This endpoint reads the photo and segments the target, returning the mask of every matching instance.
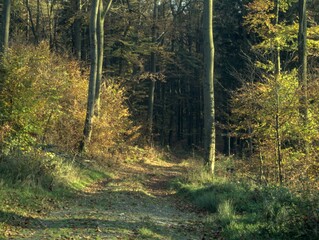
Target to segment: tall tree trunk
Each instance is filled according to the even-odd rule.
[[[109,0],[105,8],[103,6],[102,0],[93,0],[91,8],[90,25],[90,42],[91,62],[90,77],[88,93],[87,113],[86,116],[84,129],[83,134],[83,138],[80,144],[80,152],[85,151],[87,145],[90,141],[92,132],[93,117],[95,113],[96,104],[100,97],[100,87],[102,74],[103,60],[104,38],[104,19],[112,4],[112,0]]]
[[[34,24],[33,18],[32,11],[29,4],[29,0],[25,0],[26,10],[27,8],[28,14],[28,18],[30,21],[32,33],[34,37],[34,41],[37,45],[39,42],[39,26]]]
[[[307,98],[307,21],[306,4],[306,0],[299,0],[299,20],[298,43],[298,48],[299,66],[298,70],[299,80],[299,85],[301,89],[300,106],[300,111],[299,109],[302,124],[305,129],[307,126],[308,117]],[[308,149],[308,145],[305,140],[302,140],[302,145],[304,151],[307,155]],[[302,135],[301,138],[302,139]]]
[[[214,53],[213,30],[213,0],[205,0],[204,3],[204,16],[203,20],[204,44],[204,72],[205,72],[203,88],[204,102],[204,136],[205,158],[206,164],[207,164],[211,173],[214,174],[215,160],[215,146],[216,142],[215,125],[214,92]]]
[[[94,113],[95,94],[96,88],[97,67],[98,61],[98,53],[97,30],[97,24],[99,5],[100,0],[93,0],[92,2],[90,20],[89,30],[90,38],[90,56],[91,58],[90,75],[88,93],[87,110],[84,127],[83,134],[83,138],[80,144],[80,152],[86,151],[87,144],[90,142],[92,131],[92,125]]]
[[[98,49],[98,55],[97,76],[96,80],[95,99],[95,115],[99,117],[100,109],[100,99],[101,93],[102,75],[103,71],[104,53],[104,24],[106,15],[111,7],[112,1],[113,0],[109,0],[105,7],[103,7],[103,0],[100,0],[97,23],[97,29]]]
[[[149,93],[148,112],[148,129],[150,136],[151,141],[152,141],[153,125],[153,120],[154,104],[155,84],[155,80],[151,78],[149,89]],[[152,42],[156,44],[157,28],[157,23],[158,11],[157,0],[154,0],[153,17],[152,36]],[[151,53],[150,67],[150,71],[153,73],[157,72],[156,71],[156,56],[154,52]]]
[[[96,83],[95,96],[95,115],[99,117],[100,111],[100,93],[102,78],[103,68],[104,48],[104,17],[102,16],[103,12],[103,1],[101,0],[100,3],[98,14],[97,25],[97,29],[98,49],[98,56],[97,75]]]
[[[48,28],[49,34],[48,32],[49,38],[49,44],[51,49],[53,49],[54,45],[54,5],[55,3],[49,0],[47,1],[47,5],[48,23]],[[39,6],[37,12],[38,12],[37,17],[37,26],[39,23],[39,11],[40,13]],[[39,0],[38,1],[38,7],[39,5]]]
[[[167,110],[167,104],[166,106],[167,101],[167,97],[166,84],[161,83],[160,86],[161,107],[161,144],[162,146],[166,146],[167,144],[167,140],[166,142],[167,136],[168,124],[167,117],[169,114],[169,112]]]
[[[3,10],[2,15],[2,26],[0,40],[0,53],[5,53],[8,47],[9,37],[10,27],[10,23],[11,5],[11,0],[4,0]]]
[[[82,19],[81,14],[82,6],[81,8],[82,2],[81,0],[74,0],[74,5],[76,12],[76,17],[73,26],[74,32],[73,37],[74,49],[74,53],[75,57],[79,60],[81,60],[82,42]]]
[[[274,71],[275,85],[276,109],[275,120],[276,142],[276,148],[278,175],[279,182],[281,185],[283,181],[282,172],[282,163],[281,144],[280,123],[280,98],[279,91],[280,85],[279,81],[281,76],[281,65],[280,52],[280,48],[276,42],[274,46],[275,47],[274,54],[274,64],[275,66]],[[276,27],[279,23],[279,12],[280,0],[275,0],[275,25]]]
[[[40,34],[40,15],[41,11],[40,6],[40,0],[37,0],[37,9],[36,20],[36,24],[35,29],[37,37],[39,38]],[[50,3],[48,2],[47,2],[48,4]]]

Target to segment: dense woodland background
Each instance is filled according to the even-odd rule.
[[[200,156],[204,156],[204,71],[203,0],[124,0],[102,1],[75,0],[4,0],[0,3],[1,23],[0,102],[0,163],[4,166],[0,174],[5,174],[22,160],[17,159],[38,155],[42,156],[44,169],[55,168],[47,154],[51,152],[78,155],[85,142],[85,154],[107,164],[108,159],[139,159],[144,153],[143,146],[160,146],[173,153],[176,149]],[[215,51],[214,70],[216,143],[217,163],[227,157],[225,169],[228,175],[236,174],[262,185],[277,184],[314,192],[318,191],[319,157],[319,0],[215,0],[214,5],[213,31]],[[92,122],[92,133],[84,127],[88,120],[90,91],[95,93],[97,107],[91,112]],[[92,19],[95,15],[97,52],[92,51]],[[101,76],[97,85],[100,90],[88,89],[90,79],[94,73],[98,76]],[[92,70],[92,61],[103,66]],[[318,227],[318,214],[311,223]],[[89,141],[83,139],[83,130]],[[5,38],[7,30],[8,36],[8,47]],[[307,2],[307,10],[302,6]],[[6,8],[10,2],[11,9]],[[19,163],[25,167],[29,164]],[[18,174],[17,179],[24,177]]]
[[[306,177],[316,179],[318,170],[317,144],[318,130],[318,103],[316,91],[318,87],[318,5],[316,1],[308,1],[307,23],[308,71],[306,94],[298,78],[299,61],[298,56],[299,2],[294,0],[276,1],[229,1],[214,2],[215,81],[216,137],[217,153],[235,155],[254,163],[264,181],[279,179],[278,175],[284,175],[284,181]],[[93,125],[93,139],[89,147],[92,154],[109,153],[141,143],[142,139],[167,147],[180,145],[187,150],[199,152],[203,149],[204,124],[203,105],[203,5],[201,1],[110,1],[100,8],[107,10],[97,21],[103,25],[104,34],[101,38],[104,42],[102,61],[101,98],[101,110]],[[91,1],[16,1],[11,1],[9,48],[1,63],[1,148],[3,153],[36,145],[53,145],[74,152],[78,149],[83,129],[88,79],[91,58],[89,33]],[[279,77],[275,74],[277,50],[279,54]],[[301,108],[307,109],[307,121],[303,122]],[[306,101],[298,101],[304,93],[308,96]],[[282,166],[282,174],[274,170]]]

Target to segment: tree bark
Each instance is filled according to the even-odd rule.
[[[25,0],[26,10],[27,8],[28,14],[28,18],[30,21],[32,33],[34,37],[35,44],[38,44],[39,42],[39,26],[34,24],[33,18],[32,11],[29,4],[29,0]]]
[[[36,20],[36,24],[35,28],[36,34],[38,38],[37,42],[38,40],[39,42],[40,30],[40,11],[41,13],[40,8],[40,0],[37,0],[37,9]],[[47,3],[49,3],[48,1]]]
[[[275,43],[274,48],[274,63],[275,69],[274,67],[275,88],[276,107],[275,120],[276,144],[277,166],[279,183],[281,184],[283,183],[282,168],[282,164],[281,143],[280,122],[280,97],[279,93],[280,85],[279,81],[281,76],[281,69],[280,48],[278,44],[279,43]],[[275,0],[275,25],[276,27],[279,23],[279,12],[280,0]]]
[[[80,152],[86,151],[87,144],[90,142],[92,131],[92,125],[94,113],[94,109],[95,95],[96,87],[97,67],[98,61],[97,26],[97,22],[99,6],[99,0],[93,0],[92,2],[90,20],[89,30],[90,38],[90,52],[91,58],[90,75],[88,92],[87,111],[86,115],[84,128],[83,133],[83,138],[80,144]]]
[[[49,44],[51,49],[55,48],[54,47],[54,4],[56,3],[49,1],[47,1],[47,6],[48,22],[48,26]],[[39,26],[40,7],[39,1],[40,0],[38,0],[37,21],[37,26]]]
[[[0,53],[5,53],[5,52],[8,48],[9,39],[10,25],[11,4],[11,0],[4,0],[3,10],[2,15],[2,26],[0,40]]]
[[[215,146],[216,142],[215,131],[215,120],[214,97],[214,53],[213,30],[213,0],[205,0],[204,3],[203,34],[204,32],[204,72],[205,72],[203,88],[204,102],[204,138],[205,156],[205,160],[210,172],[214,175],[215,161]]]
[[[104,47],[104,17],[102,16],[103,12],[103,1],[101,0],[100,2],[98,14],[97,25],[97,40],[98,40],[97,44],[98,48],[98,52],[97,75],[96,81],[95,98],[95,115],[99,117],[100,111],[100,93],[102,78],[103,69]]]
[[[155,85],[155,81],[156,80],[152,79],[150,81],[149,92],[148,111],[148,129],[151,142],[152,141],[153,125],[153,119],[154,105]],[[157,29],[157,25],[156,27],[158,14],[157,0],[154,0],[153,17],[152,36],[152,42],[156,44]],[[156,56],[154,52],[151,53],[150,67],[150,71],[153,73],[157,72],[156,71]]]
[[[81,0],[74,0],[74,6],[76,10],[76,17],[73,26],[74,31],[73,38],[74,48],[74,52],[76,59],[81,60],[82,42],[82,22],[81,11],[82,9],[81,4],[82,4]]]
[[[95,99],[95,115],[99,117],[100,111],[100,98],[101,94],[102,76],[103,72],[104,52],[104,27],[105,17],[110,8],[111,4],[112,4],[112,0],[109,0],[106,6],[104,8],[103,4],[103,0],[100,0],[100,2],[98,14],[97,25],[98,55],[97,76],[96,80]]]
[[[299,0],[299,20],[298,43],[298,52],[299,66],[298,70],[299,82],[299,86],[301,90],[300,105],[300,111],[299,109],[302,124],[305,129],[307,126],[308,118],[307,95],[307,39],[307,21],[306,4],[306,0]],[[305,140],[302,140],[302,145],[304,151],[307,155],[308,149],[308,145]],[[302,139],[302,135],[301,138]]]
[[[93,0],[92,3],[91,9],[90,24],[89,28],[90,32],[90,43],[91,61],[90,76],[88,94],[87,112],[85,122],[82,141],[80,143],[80,152],[86,151],[86,145],[90,142],[91,138],[93,121],[93,116],[97,115],[95,111],[97,103],[100,99],[100,87],[102,74],[103,60],[104,38],[104,21],[105,17],[111,6],[113,0],[109,0],[105,8],[103,6],[102,0]]]

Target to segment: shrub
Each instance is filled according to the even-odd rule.
[[[4,57],[0,67],[1,74],[0,79],[0,146],[3,154],[8,154],[17,150],[26,152],[39,145],[55,145],[61,149],[73,152],[78,151],[78,144],[82,138],[84,121],[86,112],[88,77],[86,69],[80,67],[78,63],[71,60],[67,57],[51,53],[48,44],[44,42],[38,46],[22,45],[14,45]],[[125,89],[109,79],[102,89],[100,115],[94,119],[92,142],[88,149],[90,154],[98,156],[110,154],[125,152],[124,146],[134,142],[139,136],[137,127],[133,126],[125,100]]]
[[[83,77],[79,73],[80,71],[78,67],[61,56],[51,53],[48,44],[43,42],[39,46],[21,45],[14,45],[3,58],[1,65],[1,77],[0,100],[1,120],[0,118],[1,143],[2,151],[7,152],[13,150],[30,150],[30,146],[50,140],[49,134],[61,118],[63,111],[70,110],[63,104],[65,97],[73,94],[69,92],[74,85],[80,92],[80,87],[79,82],[85,82]],[[76,105],[73,101],[70,105]],[[73,133],[70,130],[68,135]]]
[[[111,154],[113,158],[121,158],[116,156],[127,153],[125,152],[130,152],[130,146],[134,145],[139,137],[139,127],[134,125],[130,117],[129,111],[125,101],[126,99],[125,95],[126,89],[117,84],[109,80],[106,85],[102,88],[101,97],[101,107],[99,116],[94,118],[94,123],[91,143],[88,149],[90,153],[95,155],[95,157],[101,156],[104,157]]]

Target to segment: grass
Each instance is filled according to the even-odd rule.
[[[108,177],[104,170],[92,165],[88,165],[80,164],[73,159],[59,156],[53,153],[35,151],[35,152],[12,154],[8,156],[3,156],[0,160],[0,238],[6,237],[10,236],[10,232],[15,232],[12,222],[24,221],[25,217],[35,218],[40,216],[44,213],[58,207],[63,204],[63,201],[73,197],[87,186],[101,179]]]
[[[212,213],[206,220],[208,231],[218,238],[231,239],[318,239],[319,194],[310,194],[304,191],[299,192],[283,187],[258,185],[237,177],[231,177],[225,170],[223,175],[220,167],[227,168],[233,163],[228,159],[225,167],[221,162],[217,164],[218,177],[212,178],[197,160],[185,161],[182,166],[189,170],[187,174],[174,182],[178,192],[200,207]],[[24,223],[30,220],[34,224],[43,221],[58,225],[68,223],[68,230],[50,228],[51,234],[72,234],[72,220],[66,220],[64,214],[62,219],[56,220],[49,219],[43,220],[46,212],[64,205],[64,201],[72,199],[87,186],[97,181],[110,176],[105,170],[85,161],[42,151],[14,154],[0,158],[0,239],[6,239],[19,234],[19,230],[23,230]],[[156,169],[157,164],[151,165],[148,161],[131,167],[136,171],[129,179],[121,178],[121,185],[117,186],[119,182],[115,181],[108,186],[114,187],[113,193],[114,203],[107,206],[114,206],[120,196],[129,192],[131,197],[133,193],[147,197],[147,202],[153,203],[154,198],[143,192],[143,184],[147,179],[147,174]],[[166,233],[163,228],[151,223],[151,218],[147,216],[139,223],[134,225],[134,234],[140,239],[167,239]],[[90,208],[95,215],[104,210],[105,205],[113,196],[107,195],[97,195],[98,199],[86,198],[80,205],[90,202]],[[87,216],[81,214],[74,219],[81,220],[78,224],[95,224],[97,220],[92,220]],[[101,218],[100,223],[111,224],[109,218]],[[123,220],[113,221],[115,227],[118,223],[123,228]],[[137,202],[132,202],[132,208],[139,206],[140,197]],[[130,205],[132,199],[124,196]],[[92,234],[97,230],[91,227]],[[148,171],[144,172],[147,165]],[[91,200],[96,201],[93,205]]]
[[[143,228],[138,229],[138,233],[139,239],[164,239],[164,237],[158,234],[153,232],[151,229],[145,227],[141,227]]]
[[[198,161],[196,164],[191,163],[189,167],[189,173],[174,184],[178,189],[179,194],[184,196],[201,208],[207,210],[215,215],[212,221],[207,220],[207,224],[215,231],[221,228],[221,234],[224,239],[310,239],[319,239],[319,194],[310,194],[306,192],[296,192],[284,187],[274,186],[265,186],[254,184],[243,179],[233,178],[231,179],[226,175],[213,178],[205,176],[208,175],[203,168],[198,166]]]
[[[198,236],[203,236],[202,218],[188,211],[182,211],[176,207],[175,197],[170,198],[171,190],[157,184],[165,181],[169,177],[183,171],[184,167],[180,167],[177,163],[166,162],[162,159],[146,159],[135,163],[126,163],[111,169],[114,175],[110,181],[101,181],[85,189],[85,193],[81,192],[77,196],[76,200],[68,198],[68,194],[73,195],[79,191],[79,180],[86,182],[85,177],[96,177],[96,173],[84,166],[85,161],[77,165],[73,160],[62,159],[69,163],[77,174],[63,179],[64,184],[59,187],[57,182],[62,176],[48,179],[54,182],[52,191],[44,187],[49,185],[43,180],[33,178],[38,184],[24,184],[20,189],[31,188],[31,198],[39,197],[43,202],[36,200],[39,206],[30,206],[29,214],[22,206],[24,212],[18,213],[19,207],[3,210],[3,223],[1,227],[6,238],[27,239],[96,239],[183,239],[189,238],[194,239]],[[69,193],[61,197],[57,189],[63,189]],[[54,207],[61,204],[61,206],[46,213],[45,207]],[[156,197],[158,193],[165,195],[165,199]],[[42,192],[43,196],[35,194],[35,190]],[[13,183],[14,175],[10,181],[6,181],[5,186],[9,182]],[[45,171],[50,177],[54,173]],[[16,183],[13,187],[16,189],[20,186]],[[31,161],[39,161],[36,159],[25,159]],[[18,181],[23,182],[21,176]],[[8,202],[14,201],[11,197]],[[64,172],[63,170],[57,171],[53,172]],[[8,172],[6,176],[12,176]],[[8,188],[6,192],[13,190]],[[28,202],[33,202],[32,198]],[[63,201],[66,197],[67,202]],[[36,166],[41,164],[33,164]]]

